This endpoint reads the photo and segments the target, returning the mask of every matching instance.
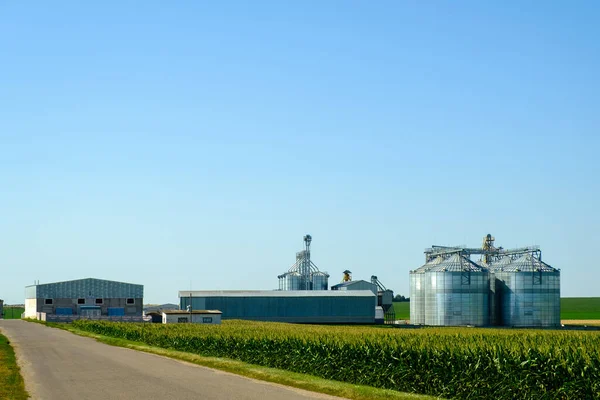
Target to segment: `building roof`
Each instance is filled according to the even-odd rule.
[[[218,310],[192,310],[191,312],[183,310],[166,310],[161,313],[168,315],[183,314],[222,314],[222,312]]]
[[[79,279],[63,281],[54,282],[42,283],[31,285],[26,286],[26,288],[29,287],[41,286],[48,285],[52,285],[68,283],[73,283],[85,281],[91,281],[102,282],[113,283],[122,284],[133,285],[144,286],[142,285],[132,283],[119,281],[109,280],[94,278],[81,278],[83,279]]]
[[[351,286],[357,284],[362,284],[366,283],[366,284],[375,286],[377,286],[372,283],[364,280],[356,280],[354,281],[350,281],[344,282],[330,286],[333,288],[334,287],[338,288],[342,287],[346,287]]]
[[[308,290],[286,291],[281,290],[259,291],[229,290],[224,290],[222,291],[179,291],[179,296],[180,298],[193,296],[191,297],[373,297],[376,295],[370,290],[358,290],[344,291],[334,290],[330,291],[324,290]]]
[[[27,286],[25,289],[25,296],[27,299],[40,298],[92,298],[96,297],[107,298],[143,298],[143,285],[91,278],[85,278],[76,280],[48,283]]]

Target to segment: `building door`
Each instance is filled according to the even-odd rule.
[[[96,319],[100,317],[101,315],[101,308],[97,306],[82,306],[80,309],[80,316],[83,318],[87,318]]]

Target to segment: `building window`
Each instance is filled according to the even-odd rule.
[[[85,300],[84,298],[80,298],[77,300],[77,304],[85,304]]]
[[[126,300],[126,304],[130,305],[131,304],[135,304],[135,299],[133,298],[127,298]]]
[[[95,304],[103,304],[103,299],[101,298],[96,298],[95,300]]]
[[[45,305],[53,305],[53,299],[45,299]]]
[[[178,317],[178,321],[176,322],[181,323],[186,323],[188,322],[188,318],[186,317]]]
[[[212,317],[203,317],[202,320],[203,323],[212,323]]]

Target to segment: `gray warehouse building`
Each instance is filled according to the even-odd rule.
[[[293,290],[289,291],[179,291],[180,309],[186,310],[191,300],[192,310],[204,310],[209,309],[222,311],[222,319],[236,319],[295,323],[334,324],[371,324],[375,322],[375,306],[377,302],[377,295],[370,290],[338,290],[328,291]]]
[[[49,320],[70,320],[82,318],[122,320],[141,320],[143,307],[143,285],[90,278],[76,280],[34,285],[25,287],[25,317]]]

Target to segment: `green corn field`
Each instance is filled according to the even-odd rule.
[[[572,331],[448,328],[399,329],[387,327],[353,326],[320,326],[242,321],[224,321],[222,325],[163,324],[141,324],[89,321],[75,321],[74,325],[79,329],[113,337],[142,342],[150,345],[208,356],[225,357],[263,366],[278,368],[340,381],[402,391],[452,398],[537,399],[600,399],[600,332]]]

